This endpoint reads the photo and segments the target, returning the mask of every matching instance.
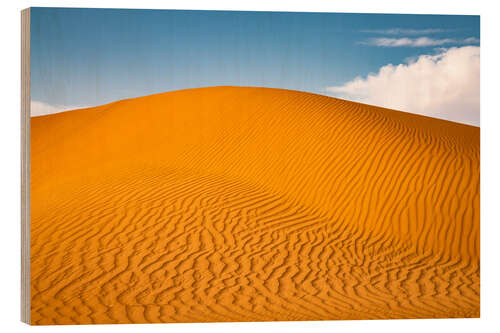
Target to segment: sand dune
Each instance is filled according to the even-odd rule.
[[[32,324],[58,324],[351,319],[469,317],[479,317],[479,128],[302,92],[261,88],[216,87],[176,91],[116,102],[104,106],[31,118],[31,188]]]

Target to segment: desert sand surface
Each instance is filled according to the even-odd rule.
[[[115,102],[102,106],[31,118],[31,324],[65,324],[358,319],[474,317],[480,315],[479,162],[479,128],[298,91],[243,87],[211,87],[170,92]]]

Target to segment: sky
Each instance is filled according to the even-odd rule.
[[[480,39],[479,16],[317,13],[210,11],[35,8],[31,12],[31,92],[33,116],[104,104],[118,100],[174,90],[220,85],[255,86],[298,90],[347,99],[479,126],[479,43]]]

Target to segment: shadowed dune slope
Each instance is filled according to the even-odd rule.
[[[351,319],[451,317],[479,317],[479,128],[302,92],[266,88],[214,87],[177,91],[121,101],[98,107],[31,118],[31,212],[32,324],[54,324]]]

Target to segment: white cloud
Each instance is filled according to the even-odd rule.
[[[87,106],[76,106],[56,105],[52,105],[45,103],[37,101],[31,101],[31,115],[32,117],[62,112],[67,111],[84,108],[89,107]]]
[[[389,29],[383,29],[365,30],[361,30],[361,32],[368,33],[380,34],[395,35],[419,35],[424,34],[441,33],[450,31],[451,30],[443,29],[435,29],[431,28],[423,29],[413,29],[395,28],[391,28]]]
[[[459,40],[455,39],[448,38],[440,39],[436,39],[427,37],[411,38],[403,37],[405,38],[391,38],[382,37],[378,38],[372,38],[366,41],[359,42],[363,45],[379,46],[384,47],[418,47],[441,46],[447,44],[475,44],[480,42],[477,38],[471,37]]]
[[[377,73],[372,73],[365,77],[358,77],[340,86],[326,87],[326,92],[334,96],[360,102],[452,121],[479,126],[480,94],[480,48],[475,45],[447,49],[436,55],[422,55],[412,61],[395,66],[391,64],[381,67]]]
[[[470,38],[466,38],[463,40],[462,41],[463,44],[476,44],[480,42],[479,39],[478,39],[474,37],[468,37]]]

